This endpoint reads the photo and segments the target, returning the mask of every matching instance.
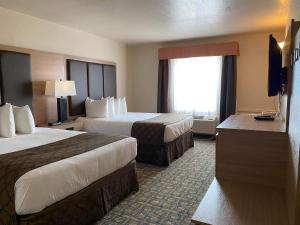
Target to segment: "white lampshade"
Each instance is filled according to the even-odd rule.
[[[281,49],[283,49],[285,44],[285,42],[283,41],[281,42],[278,43],[278,44]]]
[[[65,81],[57,80],[53,80],[51,81],[46,81],[45,95],[58,97],[65,96],[75,96],[76,94],[75,82],[73,81]]]

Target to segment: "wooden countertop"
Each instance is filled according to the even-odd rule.
[[[195,213],[192,219],[193,223],[201,225],[284,225],[288,224],[287,210],[286,210],[284,198],[284,190],[246,183],[242,183],[225,180],[220,180],[214,179],[214,180]]]
[[[258,131],[277,132],[284,133],[286,132],[285,123],[284,121],[277,119],[273,121],[259,121],[255,120],[253,115],[232,115],[219,125],[218,124],[217,129],[224,129],[239,130]]]

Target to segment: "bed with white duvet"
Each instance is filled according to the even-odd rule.
[[[126,113],[115,115],[111,117],[102,118],[98,118],[80,117],[76,120],[83,122],[83,130],[89,132],[96,132],[113,134],[131,136],[131,132],[133,124],[138,121],[142,121],[160,116],[162,114],[158,113],[132,112],[126,112]],[[187,116],[186,118],[176,123],[173,123],[166,126],[164,134],[164,142],[166,143],[170,142],[174,140],[191,129],[193,125],[193,116]]]
[[[39,212],[51,205],[77,192],[103,177],[125,166],[130,162],[135,159],[137,152],[137,144],[134,138],[129,137],[85,153],[68,158],[31,170],[19,178],[15,184],[15,210],[18,215],[25,215]],[[81,134],[81,132],[44,128],[36,128],[34,133],[30,134],[17,134],[16,136],[9,138],[0,137],[0,155],[2,155],[39,146],[44,145]]]
[[[162,166],[168,166],[170,163],[183,155],[185,151],[194,146],[193,135],[191,131],[193,124],[193,117],[189,115],[172,113],[156,113],[134,112],[127,112],[127,108],[118,113],[116,109],[116,100],[113,98],[109,98],[98,100],[86,99],[86,117],[78,117],[76,120],[82,122],[84,131],[110,134],[131,136],[137,139],[137,155],[136,160],[141,162],[154,164]]]

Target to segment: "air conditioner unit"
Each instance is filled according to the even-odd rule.
[[[193,122],[193,126],[192,130],[194,133],[201,134],[206,134],[215,135],[216,131],[217,122],[217,118],[212,116],[199,116],[201,117],[194,118]]]

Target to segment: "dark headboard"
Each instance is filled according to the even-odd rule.
[[[10,103],[19,106],[28,105],[32,108],[32,89],[31,66],[31,62],[30,55],[22,53],[6,51],[0,51],[0,80],[1,100],[1,104]]]
[[[71,116],[73,116],[85,114],[85,101],[88,96],[94,99],[99,99],[102,97],[116,97],[116,67],[113,65],[109,65],[93,63],[75,60],[67,59],[67,79],[75,81],[77,95],[75,96],[69,97],[69,112]]]

